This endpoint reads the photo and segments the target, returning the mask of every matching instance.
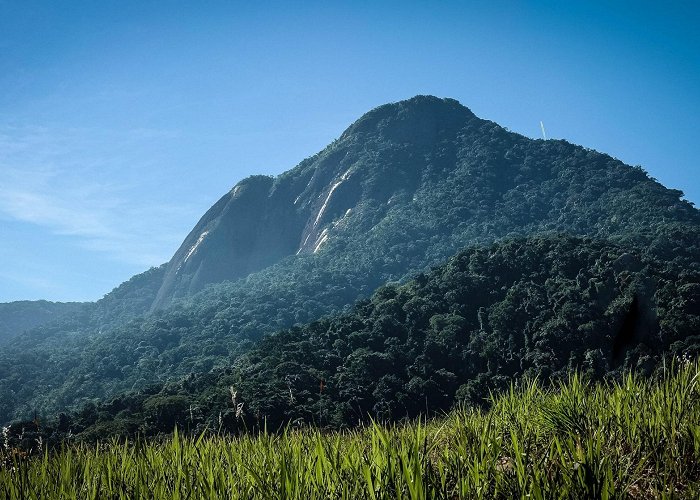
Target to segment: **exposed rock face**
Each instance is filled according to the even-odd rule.
[[[384,204],[394,195],[418,181],[419,172],[387,170],[388,163],[375,165],[367,162],[374,144],[393,143],[406,144],[414,153],[433,148],[443,140],[454,140],[454,134],[470,120],[479,120],[456,100],[419,96],[408,101],[381,106],[367,113],[345,131],[340,138],[320,153],[278,177],[254,176],[240,182],[205,214],[190,233],[168,264],[164,280],[152,308],[163,308],[175,297],[191,294],[208,284],[240,278],[274,263],[287,256],[320,251],[342,218],[350,216],[360,203],[374,200]]]
[[[265,176],[254,176],[240,182],[205,214],[188,236],[169,263],[163,283],[153,307],[164,307],[174,296],[195,292],[207,284],[241,277],[267,266],[296,251],[303,220],[293,208],[293,200],[273,192],[273,179]]]

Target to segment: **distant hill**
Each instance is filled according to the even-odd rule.
[[[455,100],[421,96],[371,110],[322,151],[275,178],[256,176],[241,181],[206,213],[166,265],[135,277],[86,310],[84,317],[53,322],[15,340],[0,351],[0,422],[40,411],[50,411],[231,364],[265,334],[341,310],[389,281],[401,281],[444,261],[466,246],[485,245],[504,238],[561,233],[608,241],[645,258],[669,263],[692,274],[700,268],[700,212],[682,198],[682,192],[665,188],[638,167],[631,167],[609,156],[562,140],[531,140],[478,117]]]
[[[28,330],[58,319],[65,315],[73,313],[79,310],[84,304],[75,302],[69,303],[51,302],[43,300],[37,301],[17,301],[9,303],[0,303],[0,345],[12,338]]]

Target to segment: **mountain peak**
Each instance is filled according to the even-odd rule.
[[[422,142],[433,139],[434,135],[431,131],[461,127],[468,121],[477,118],[470,110],[454,99],[448,98],[441,98],[430,95],[418,95],[408,99],[379,106],[366,113],[350,126],[341,136],[341,140],[356,136],[377,132],[399,142]]]
[[[410,98],[382,105],[374,109],[387,108],[393,108],[398,110],[413,109],[435,110],[442,109],[449,109],[465,111],[470,111],[467,107],[461,104],[458,100],[451,98],[443,98],[431,95],[424,95],[420,94]],[[375,110],[371,110],[368,114]]]

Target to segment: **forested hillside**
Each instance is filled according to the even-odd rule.
[[[377,108],[363,116],[324,150],[276,178],[258,176],[241,181],[204,216],[169,263],[134,278],[82,313],[34,330],[0,350],[0,421],[56,412],[95,400],[239,363],[239,358],[267,333],[316,320],[326,314],[337,312],[390,281],[402,281],[441,262],[468,246],[485,245],[507,237],[564,233],[608,241],[638,259],[677,270],[670,281],[694,276],[700,267],[700,213],[676,191],[663,187],[640,168],[628,166],[609,156],[559,140],[531,140],[478,117],[454,100],[423,96]],[[587,323],[571,321],[558,327],[567,334]],[[589,288],[582,281],[571,288],[581,294]],[[405,412],[401,406],[381,411],[393,415]],[[491,374],[491,366],[464,375]],[[379,401],[367,400],[361,408],[368,411]],[[641,307],[658,292],[637,299]],[[630,307],[628,294],[619,307]],[[556,373],[562,360],[549,366]],[[585,359],[571,358],[571,367]],[[336,422],[347,418],[341,409]],[[486,273],[484,287],[492,283]],[[539,369],[535,362],[523,366]]]
[[[144,391],[128,393],[98,406],[90,404],[77,413],[62,416],[58,437],[64,432],[88,441],[110,435],[150,435],[171,431],[174,425],[197,433],[213,429],[235,431],[303,423],[340,428],[373,419],[388,421],[449,410],[456,404],[483,405],[492,391],[500,392],[516,380],[537,377],[545,383],[566,377],[573,369],[590,379],[618,376],[626,370],[650,375],[662,359],[693,358],[700,353],[700,273],[657,260],[648,259],[619,246],[592,240],[553,235],[513,239],[491,246],[466,249],[441,266],[405,284],[383,286],[368,300],[360,301],[351,311],[270,335],[225,368],[191,375],[177,383],[153,384]]]

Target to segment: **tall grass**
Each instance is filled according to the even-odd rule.
[[[214,436],[184,437],[176,432],[167,442],[109,442],[94,446],[66,446],[60,451],[27,458],[5,449],[0,470],[0,497],[10,499],[257,498],[261,499],[511,498],[700,498],[700,362],[685,363],[653,381],[630,375],[618,383],[590,385],[575,375],[559,387],[546,389],[536,382],[525,383],[494,399],[488,412],[472,408],[460,408],[441,419],[398,426],[373,425],[356,430],[328,434],[312,429],[239,437]]]

